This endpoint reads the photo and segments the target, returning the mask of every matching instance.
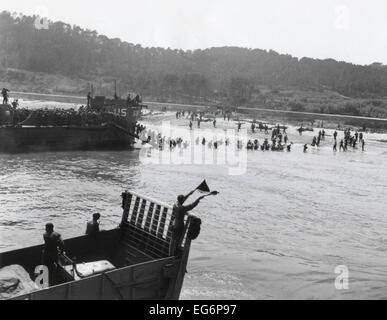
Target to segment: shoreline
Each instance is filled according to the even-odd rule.
[[[299,126],[303,125],[308,127],[312,126],[311,123],[323,123],[324,129],[331,129],[342,130],[347,127],[351,127],[355,129],[353,130],[366,128],[368,132],[379,133],[387,133],[387,118],[375,118],[361,117],[338,114],[327,114],[307,112],[301,112],[253,107],[242,107],[237,109],[234,117],[248,117],[255,118],[259,121],[268,121],[273,123],[273,125],[277,123],[288,124]],[[10,92],[17,95],[17,97],[10,96],[11,101],[13,98],[21,100],[21,107],[23,107],[23,102],[30,105],[26,107],[40,108],[39,103],[44,108],[57,106],[60,107],[76,107],[82,105],[86,105],[86,97],[75,96],[62,94],[46,94],[27,92],[16,92]],[[217,107],[198,105],[173,103],[151,102],[144,102],[149,108],[149,110],[164,111],[165,109],[170,112],[183,110],[190,111],[204,112],[207,110],[213,110]]]

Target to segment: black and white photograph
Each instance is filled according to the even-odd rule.
[[[0,0],[0,305],[7,300],[98,300],[152,301],[143,312],[148,320],[160,315],[170,319],[188,316],[235,316],[242,310],[237,301],[354,300],[386,300],[387,294],[387,2],[383,0],[194,0],[112,0],[108,1]],[[184,301],[196,304],[189,307],[173,305]]]

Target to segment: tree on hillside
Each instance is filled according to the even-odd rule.
[[[193,101],[197,99],[214,100],[225,100],[235,105],[246,104],[258,95],[257,88],[262,85],[271,87],[292,86],[308,89],[330,89],[350,97],[378,97],[387,95],[387,67],[377,63],[367,66],[361,66],[329,59],[323,60],[307,58],[298,59],[289,55],[285,55],[272,51],[231,47],[212,48],[203,50],[188,51],[159,48],[144,48],[140,45],[124,42],[119,39],[111,39],[92,30],[85,29],[62,22],[49,22],[48,29],[36,29],[34,23],[38,17],[14,15],[5,11],[0,14],[0,65],[4,68],[14,68],[37,72],[45,72],[85,78],[89,77],[100,78],[114,78],[145,95],[170,99],[185,97]]]

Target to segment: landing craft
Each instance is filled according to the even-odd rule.
[[[103,96],[90,97],[89,105],[84,112],[79,112],[75,115],[58,116],[55,110],[41,110],[15,109],[10,105],[0,105],[0,153],[9,153],[76,150],[107,150],[128,149],[133,146],[134,142],[137,137],[135,127],[141,116],[141,110],[146,107],[139,102],[121,99],[116,94],[112,100]]]
[[[133,192],[123,192],[122,197],[123,214],[119,228],[101,232],[92,236],[85,236],[64,240],[65,253],[60,254],[59,262],[54,273],[50,275],[48,283],[35,283],[40,281],[41,277],[35,274],[36,270],[45,270],[41,265],[43,245],[0,253],[0,300],[175,300],[179,299],[185,276],[192,241],[199,237],[201,220],[191,215],[186,217],[183,242],[174,255],[170,256],[169,249],[172,236],[173,210],[169,205]]]

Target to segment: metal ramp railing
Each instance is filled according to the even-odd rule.
[[[172,236],[173,216],[173,207],[165,203],[159,201],[136,193],[131,191],[123,193],[123,207],[124,211],[121,226],[123,233],[121,244],[128,245],[134,247],[152,258],[159,259],[169,257],[169,248]]]

